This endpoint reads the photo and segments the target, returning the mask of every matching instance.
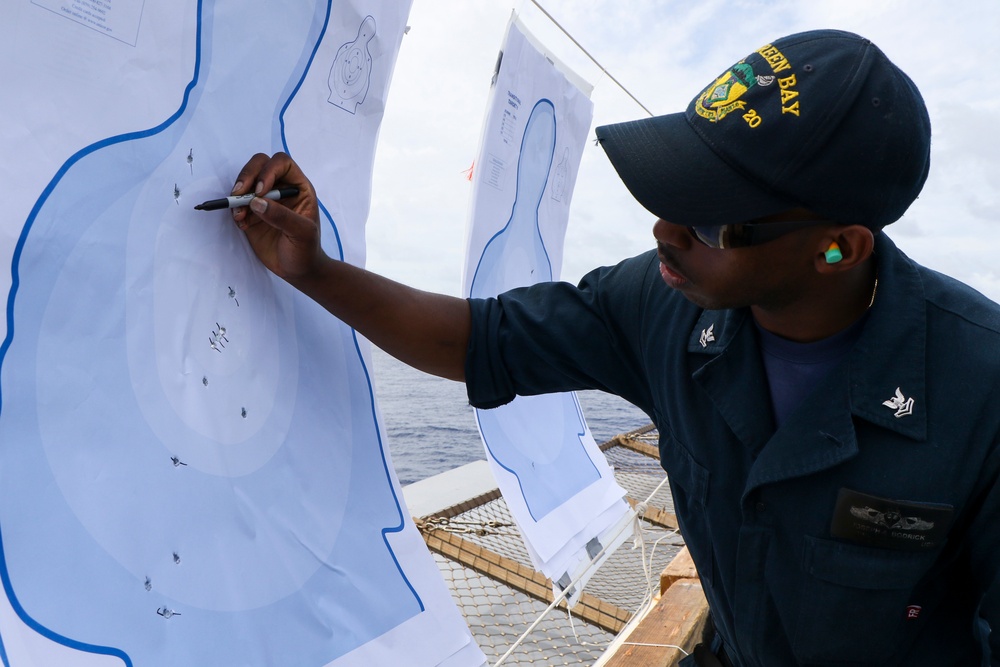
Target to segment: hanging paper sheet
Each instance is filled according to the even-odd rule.
[[[239,168],[255,152],[288,151],[313,175],[323,206],[324,245],[331,255],[361,264],[375,141],[410,3],[388,0],[289,3],[139,0],[128,5],[102,0],[1,0],[7,32],[2,75],[4,132],[0,173],[14,193],[0,241],[12,274],[6,301],[6,337],[0,350],[0,577],[0,654],[4,665],[480,665],[483,661],[405,509],[374,404],[366,342],[262,267],[226,211],[196,212],[193,205],[228,194]]]
[[[479,156],[476,161],[464,285],[465,294],[475,298],[490,297],[511,288],[558,279],[571,197],[593,112],[589,85],[560,64],[513,18],[507,33],[489,101]],[[479,429],[500,488],[522,532],[535,566],[555,581],[564,581],[607,544],[609,530],[629,512],[624,493],[590,433],[575,393],[529,397],[521,397],[495,410],[475,410]]]

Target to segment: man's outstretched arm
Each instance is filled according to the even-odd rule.
[[[314,300],[339,319],[357,330],[377,346],[405,363],[428,373],[459,381],[464,380],[465,357],[471,328],[470,308],[464,299],[420,291],[327,256],[320,246],[319,208],[314,188],[296,163],[287,154],[279,153],[271,157],[257,153],[241,170],[231,194],[262,193],[278,187],[296,187],[300,194],[277,202],[255,197],[249,208],[233,208],[233,218],[240,229],[244,231],[256,255],[268,269]]]

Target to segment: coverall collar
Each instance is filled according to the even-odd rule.
[[[857,417],[917,441],[926,440],[926,316],[922,282],[914,266],[883,233],[876,237],[876,258],[879,284],[876,298],[857,343],[842,365],[835,369],[797,409],[779,431],[775,432],[766,378],[748,309],[702,312],[689,336],[688,353],[713,356],[693,373],[693,380],[708,393],[721,417],[739,439],[762,459],[755,464],[747,488],[825,469],[855,456],[858,447],[853,418]],[[785,442],[785,433],[795,433],[794,441]]]

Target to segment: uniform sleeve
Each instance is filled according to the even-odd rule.
[[[466,379],[470,404],[480,408],[492,408],[511,401],[517,395],[532,395],[583,389],[597,389],[619,395],[651,415],[649,386],[644,374],[640,345],[642,321],[650,287],[650,276],[656,273],[656,254],[651,252],[625,261],[614,267],[598,269],[585,276],[577,287],[567,283],[543,283],[507,292],[494,299],[469,299],[472,312],[472,332],[466,360]]]

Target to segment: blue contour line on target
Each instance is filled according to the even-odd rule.
[[[376,425],[375,432],[384,473],[388,481],[391,475],[380,430],[377,426],[378,421],[374,391],[370,373],[364,361],[356,330],[352,328],[351,333],[358,359],[365,376],[369,394],[369,402],[371,409],[372,422]],[[402,532],[405,527],[405,518],[398,498],[391,483],[389,487],[397,513],[398,525],[382,528],[381,533],[384,545],[395,563],[400,575],[412,594],[419,607],[420,612],[426,611],[425,605],[417,592],[403,571],[394,552],[388,542],[387,535]],[[286,142],[284,115],[298,91],[311,67],[328,26],[332,0],[328,0],[326,16],[323,27],[317,39],[302,76],[284,104],[279,114],[279,122],[281,142],[286,152],[290,153]],[[322,201],[318,201],[319,208],[334,232],[340,261],[344,259],[343,248],[338,229],[331,215]]]
[[[515,476],[531,516],[537,522],[574,495],[600,478],[600,473],[580,441],[586,434],[586,425],[576,397],[571,392],[533,397],[517,397],[513,402],[494,411],[475,410],[476,418],[487,449],[500,466]],[[536,102],[526,122],[518,158],[515,198],[510,217],[504,227],[492,236],[485,246],[470,284],[470,296],[474,298],[489,297],[514,286],[503,283],[503,272],[512,247],[515,253],[529,244],[532,249],[525,253],[529,260],[528,284],[553,280],[551,262],[539,229],[538,213],[547,184],[556,146],[556,120],[554,104],[543,97]],[[557,403],[567,428],[562,429],[558,455],[553,460],[539,465],[524,453],[510,450],[497,454],[498,440],[504,437],[503,426],[495,416],[533,402]],[[532,238],[525,244],[524,236]]]
[[[162,123],[150,129],[113,136],[94,143],[78,151],[64,163],[49,182],[32,208],[15,246],[11,265],[12,279],[7,308],[7,334],[0,348],[0,369],[13,343],[15,330],[14,313],[15,299],[21,284],[20,263],[30,231],[44,205],[73,166],[92,153],[124,142],[153,136],[164,131],[182,117],[200,78],[202,61],[204,0],[198,0],[198,17],[196,31],[196,54],[192,79],[186,86],[180,107]],[[49,640],[78,651],[117,658],[131,667],[133,661],[127,653],[117,648],[78,641],[54,632],[31,617],[21,604],[14,592],[2,539],[2,526],[0,526],[0,574],[5,592],[16,614],[25,625]],[[381,528],[383,544],[418,606],[420,611],[424,610],[423,602],[407,578],[387,540],[388,534],[400,532],[404,527],[404,517],[391,482],[389,487],[398,517],[398,525]],[[363,360],[356,334],[352,331],[354,348],[368,385],[368,401],[378,443],[384,473],[388,479],[390,475],[381,436],[378,431],[371,378]],[[325,20],[309,59],[311,64],[328,26],[332,3],[327,1]],[[281,137],[284,147],[284,113],[309,70],[308,65],[293,92],[286,101],[281,112]],[[339,253],[343,258],[343,250],[337,228],[325,207],[320,202],[320,207],[334,231]],[[0,659],[9,667],[7,655],[0,639]],[[0,416],[3,408],[3,387],[0,385]]]

